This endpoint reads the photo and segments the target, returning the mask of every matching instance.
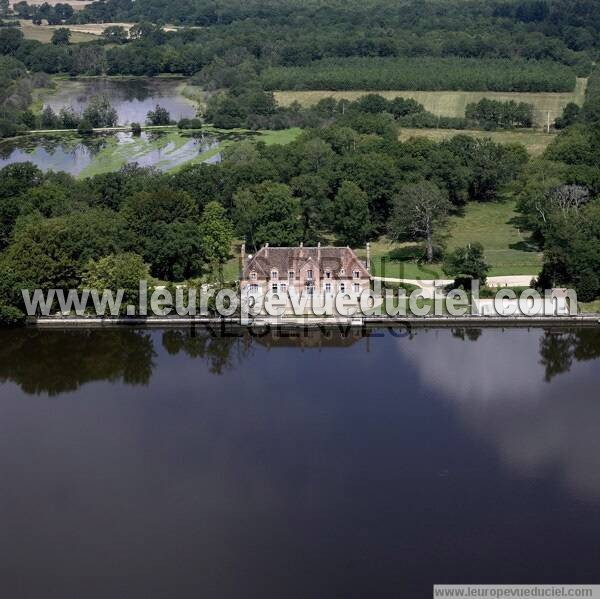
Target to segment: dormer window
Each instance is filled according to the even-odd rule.
[[[325,278],[330,279],[331,277],[331,271],[327,270],[326,272],[325,270]]]
[[[313,270],[307,270],[307,278],[308,280],[312,280],[313,278]]]
[[[253,270],[250,274],[250,279],[252,280],[256,280],[257,276],[256,272],[254,271]]]
[[[278,271],[276,270],[272,270],[271,273],[271,279],[276,280],[278,279]]]
[[[343,268],[341,268],[339,272],[339,273],[341,276],[345,275],[345,269]]]
[[[288,271],[288,278],[289,280],[293,280],[295,276],[295,272],[293,270],[289,270],[291,271]]]
[[[353,275],[355,279],[360,278],[360,271],[356,270],[355,270],[353,274]]]

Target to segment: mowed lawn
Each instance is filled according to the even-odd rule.
[[[343,98],[354,100],[368,93],[377,93],[389,99],[397,97],[412,98],[420,103],[430,112],[439,116],[464,117],[467,104],[477,102],[483,98],[487,98],[504,101],[511,100],[533,104],[535,108],[535,120],[538,127],[546,124],[549,111],[551,122],[561,114],[567,103],[572,102],[582,105],[588,80],[584,78],[578,78],[574,91],[561,93],[547,92],[540,93],[526,92],[495,92],[447,91],[396,91],[392,90],[371,92],[358,90],[354,91],[275,91],[276,100],[280,105],[287,106],[296,101],[305,106],[316,104],[321,98],[332,97],[339,99]]]
[[[405,141],[413,137],[423,137],[437,142],[445,140],[460,134],[467,135],[478,138],[490,138],[497,143],[519,143],[523,145],[532,156],[540,156],[557,135],[556,132],[547,133],[538,129],[526,130],[494,131],[468,130],[446,129],[422,129],[402,128],[399,135],[400,141]]]
[[[491,266],[490,276],[513,275],[537,275],[541,269],[542,255],[530,242],[528,234],[520,230],[516,220],[518,216],[514,202],[508,201],[501,203],[472,203],[467,206],[463,215],[452,217],[446,233],[446,245],[448,250],[478,242],[484,246],[486,259]],[[374,275],[395,278],[418,279],[446,278],[439,263],[428,265],[417,262],[424,250],[420,244],[408,243],[400,244],[391,242],[385,237],[371,244],[372,271]],[[365,256],[365,250],[361,248],[357,251],[360,256]]]

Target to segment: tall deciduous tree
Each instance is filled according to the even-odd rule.
[[[267,181],[260,184],[238,191],[234,196],[234,218],[239,234],[245,238],[248,243],[256,248],[260,245],[266,243],[273,245],[288,246],[295,245],[300,241],[301,233],[300,213],[298,199],[293,196],[290,187],[284,184]]]
[[[390,224],[390,231],[393,238],[400,240],[421,240],[425,241],[427,262],[432,263],[434,256],[434,236],[438,230],[446,224],[451,205],[446,194],[439,189],[434,183],[423,181],[418,183],[403,186],[395,198],[393,212]]]
[[[334,201],[332,213],[333,221],[333,228],[342,243],[355,246],[363,244],[370,232],[371,228],[367,193],[363,191],[354,183],[350,181],[344,181],[340,187],[337,193]]]
[[[210,267],[211,273],[218,274],[219,281],[223,283],[223,267],[225,263],[229,259],[233,235],[233,228],[222,205],[216,201],[212,201],[207,204],[202,214],[200,225],[201,243],[205,261]]]

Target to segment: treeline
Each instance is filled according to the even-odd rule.
[[[600,296],[600,159],[600,73],[596,70],[590,78],[582,111],[571,110],[568,118],[571,122],[549,147],[542,158],[531,163],[517,182],[515,190],[524,222],[544,249],[544,263],[539,284],[544,287],[556,286],[575,287],[581,301],[590,301]]]
[[[361,122],[367,123],[367,128],[374,128],[378,122],[377,133],[382,134],[395,126],[414,128],[437,128],[456,129],[479,128],[486,130],[503,129],[518,127],[527,128],[533,126],[533,104],[508,102],[483,99],[477,103],[467,105],[465,117],[455,117],[437,116],[428,111],[417,101],[399,96],[389,100],[376,93],[367,94],[354,101],[346,99],[324,98],[312,106],[302,107],[297,101],[286,107],[278,106],[272,92],[266,92],[256,88],[242,91],[238,89],[212,95],[208,100],[204,112],[204,119],[218,128],[279,129],[294,127],[315,127],[329,125],[335,122],[339,125],[348,125],[359,131],[364,131]],[[571,109],[559,120],[566,122],[571,116]]]
[[[207,27],[224,27],[246,22],[255,27],[272,27],[275,33],[287,32],[275,39],[289,39],[286,61],[290,64],[322,57],[333,51],[335,56],[366,55],[394,56],[407,55],[456,55],[465,56],[549,58],[555,60],[600,46],[597,35],[600,25],[597,4],[592,0],[477,0],[467,3],[456,0],[447,0],[424,3],[419,0],[399,2],[388,0],[370,0],[366,2],[326,0],[297,3],[272,0],[228,0],[217,4],[193,0],[109,0],[91,3],[85,9],[74,14],[72,20],[78,22],[98,22],[139,21],[166,22]]]
[[[350,90],[354,89],[377,90],[453,90],[476,91],[549,92],[571,91],[575,88],[576,78],[574,72],[566,66],[548,62],[496,59],[498,60],[463,58],[424,58],[398,59],[367,58],[327,59],[314,62],[308,66],[296,67],[274,67],[266,70],[261,77],[266,90]]]
[[[29,4],[25,1],[13,3],[12,8],[13,12],[18,18],[26,20],[30,19],[34,24],[41,25],[44,20],[50,25],[59,25],[64,23],[72,18],[74,14],[74,9],[69,3],[58,3],[51,5],[46,2],[39,4]]]
[[[484,129],[507,128],[519,127],[524,128],[529,128],[533,126],[534,122],[534,106],[528,103],[511,101],[503,101],[491,100],[485,98],[476,103],[467,104],[465,111],[465,117]]]

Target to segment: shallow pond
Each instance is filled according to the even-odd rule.
[[[117,111],[119,124],[128,124],[132,122],[144,123],[149,112],[158,104],[169,111],[172,120],[177,121],[182,118],[196,118],[198,107],[196,103],[182,95],[181,89],[186,81],[182,79],[140,78],[84,78],[73,80],[59,80],[55,91],[44,97],[44,106],[49,106],[58,112],[61,108],[70,106],[77,112],[82,112],[93,96],[106,96]]]
[[[301,598],[431,597],[433,583],[596,583],[598,578],[598,538],[600,534],[599,329],[563,330],[521,329],[464,329],[371,331],[368,337],[354,331],[269,332],[141,329],[0,331],[0,552],[3,594],[7,597],[94,598],[120,597]]]
[[[112,134],[83,137],[72,134],[65,135],[55,134],[44,136],[32,136],[0,143],[0,168],[16,162],[31,162],[44,171],[50,170],[67,172],[76,176],[90,176],[95,174],[117,170],[126,164],[136,162],[141,166],[152,166],[166,171],[191,161],[212,163],[220,160],[219,146],[225,137],[208,134],[185,135],[178,132],[162,133],[154,132],[150,133],[144,132],[139,136],[133,136],[129,131]]]

